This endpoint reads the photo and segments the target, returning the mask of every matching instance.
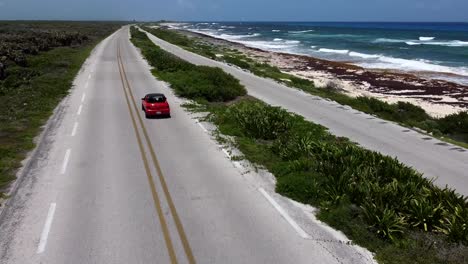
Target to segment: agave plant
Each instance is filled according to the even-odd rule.
[[[316,141],[311,133],[307,133],[302,135],[294,134],[289,134],[289,133],[282,136],[275,141],[272,147],[274,152],[278,154],[283,160],[293,160],[297,159],[301,157],[309,157],[313,156],[314,150],[320,143]]]
[[[468,209],[460,205],[455,205],[452,212],[446,212],[445,215],[443,225],[439,229],[442,233],[446,234],[451,241],[457,242],[461,242],[466,245],[468,245]]]
[[[399,215],[393,210],[386,207],[378,206],[372,202],[365,202],[361,207],[363,211],[364,218],[376,233],[383,238],[393,241],[395,240],[395,236],[402,233],[405,229],[406,222],[404,217]]]
[[[443,223],[443,217],[445,210],[441,203],[435,204],[432,203],[424,197],[419,198],[421,199],[411,199],[411,202],[409,204],[409,217],[408,221],[410,226],[418,228],[428,232],[439,229]]]
[[[231,112],[238,123],[248,135],[258,139],[273,140],[279,137],[283,133],[289,130],[292,125],[291,115],[286,111],[277,107],[273,107],[257,102],[255,103],[239,103],[232,107]]]

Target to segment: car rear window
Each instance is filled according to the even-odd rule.
[[[148,97],[147,101],[151,103],[161,102],[165,102],[166,100],[166,98],[162,96],[151,96],[153,97]]]

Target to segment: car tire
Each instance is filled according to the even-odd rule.
[[[143,104],[141,108],[142,108],[142,111],[145,111]]]

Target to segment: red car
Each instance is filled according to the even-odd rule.
[[[170,107],[164,94],[158,93],[150,93],[152,94],[148,94],[143,98],[142,99],[142,109],[145,113],[145,116],[148,118],[154,116],[165,116],[170,117]]]

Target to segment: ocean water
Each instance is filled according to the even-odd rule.
[[[347,62],[368,68],[397,70],[468,84],[468,23],[373,23],[289,22],[194,22],[179,24],[175,27],[181,28],[244,44],[248,46],[267,50],[306,55],[329,60]]]

